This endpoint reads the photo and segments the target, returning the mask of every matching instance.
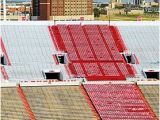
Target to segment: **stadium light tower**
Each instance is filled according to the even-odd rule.
[[[6,0],[3,0],[3,20],[6,21]]]

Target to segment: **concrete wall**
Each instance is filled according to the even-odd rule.
[[[78,20],[82,19],[83,16],[84,20],[94,20],[94,15],[78,15],[76,16],[50,16],[50,20]]]
[[[130,14],[134,14],[132,15],[137,14],[142,14],[140,15],[144,14],[144,10],[130,10],[132,11],[128,13]]]
[[[7,15],[6,18],[8,21],[24,21],[26,20],[24,19],[29,20],[29,16],[25,16],[13,15]],[[3,20],[3,16],[0,17],[1,19],[2,20]]]

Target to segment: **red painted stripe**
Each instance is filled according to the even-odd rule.
[[[108,79],[108,81],[111,80],[120,80],[125,81],[126,79],[124,75],[121,75],[117,76],[86,76],[86,78],[88,81],[92,81],[103,80],[107,81]]]
[[[86,31],[85,28],[82,28],[83,32],[84,30],[84,34],[86,37],[86,41],[87,39],[88,45],[89,45],[94,57],[97,61],[96,64],[97,64],[99,69],[100,69],[100,72],[104,75],[105,75],[103,70],[101,66],[100,67],[100,63],[95,52],[90,40]]]
[[[4,67],[5,66],[1,66],[1,72],[3,76],[4,80],[8,80],[9,78],[7,73]]]
[[[56,65],[60,64],[59,63],[56,56],[57,55],[53,55],[53,59],[54,59]]]
[[[66,49],[63,41],[58,28],[57,26],[52,26],[51,29],[53,36],[54,34],[54,39],[52,39],[55,44],[56,44],[60,51],[68,51]]]
[[[136,72],[137,73],[133,66],[129,64],[126,64],[126,66],[130,74],[131,75],[135,76]]]
[[[52,41],[55,47],[56,51],[58,51],[58,46],[55,41],[54,39],[55,39],[53,35],[53,33],[51,27],[49,25],[48,29],[49,29],[50,36],[51,34]]]
[[[72,75],[77,76],[77,73],[72,63],[69,63],[68,66],[72,74]]]
[[[2,40],[2,38],[0,38],[1,47],[2,51],[5,55],[7,60],[7,63],[10,67],[11,63],[9,57],[5,48],[5,46]]]
[[[114,41],[115,41],[119,51],[122,52],[127,50],[127,49],[121,35],[118,29],[118,27],[114,26],[110,26],[109,28],[114,39]]]
[[[79,54],[76,44],[76,42],[75,42],[70,29],[68,25],[66,29],[67,31],[68,29],[69,35],[70,37],[74,48],[79,59],[80,63],[81,66],[84,72],[85,76],[88,76],[85,68],[82,62],[81,63],[82,60],[80,56],[80,52]]]
[[[34,113],[33,113],[31,108],[28,102],[24,92],[23,91],[23,90],[19,84],[17,87],[17,91],[20,97],[25,108],[27,113],[28,113],[30,120],[36,120],[36,117],[34,115]]]
[[[138,58],[137,58],[135,54],[133,54],[134,60],[135,58],[135,63],[138,64],[139,64]]]

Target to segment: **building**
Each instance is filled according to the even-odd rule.
[[[137,6],[140,6],[141,5],[143,1],[141,0],[133,0],[133,4]]]
[[[7,3],[5,7],[6,8],[6,12],[5,13],[7,14],[4,14],[4,8],[3,3],[1,6],[0,4],[1,11],[1,15],[0,19],[3,20],[4,20],[4,15],[6,15],[5,20],[10,21],[26,20],[30,20],[31,7],[30,4],[26,3],[19,4],[17,3],[15,4],[11,3]]]
[[[154,2],[159,3],[159,0],[154,0]]]
[[[32,17],[33,19],[46,20],[92,20],[94,19],[93,12],[92,4],[92,0],[40,0],[33,0],[32,3]]]

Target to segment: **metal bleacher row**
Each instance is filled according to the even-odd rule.
[[[157,85],[139,85],[140,88],[146,99],[150,105],[157,117],[158,118],[160,118],[159,109],[159,86]]]
[[[144,69],[159,69],[159,43],[159,27],[157,26],[153,26],[152,24],[150,25],[142,26],[144,25],[136,26],[130,26],[129,29],[125,26],[118,26],[119,29],[124,41],[126,46],[127,46],[128,51],[132,51],[132,53],[136,53],[136,55],[140,64],[136,65],[133,65],[137,72],[137,73],[142,74],[144,73],[140,72]]]
[[[29,87],[31,86],[23,87],[21,85],[20,89],[19,87],[12,87],[2,88],[2,100],[1,105],[2,103],[2,109],[1,116],[2,120],[29,120],[29,118],[33,120],[85,120],[96,120],[96,117],[91,110],[91,109],[87,103],[81,90],[80,86],[51,86],[47,87],[45,86]],[[29,106],[25,104],[28,102]],[[22,97],[21,94],[25,94]],[[25,98],[27,101],[24,101]],[[22,91],[19,90],[22,89]]]
[[[8,75],[9,80],[13,82],[16,80],[18,81],[23,80],[44,80],[44,75],[43,77],[42,72],[45,68],[46,69],[48,70],[56,68],[60,70],[60,66],[55,66],[55,64],[52,57],[53,53],[56,51],[52,44],[52,43],[49,32],[48,33],[48,28],[47,26],[39,25],[4,25],[1,30],[2,40],[4,44],[5,49],[11,64],[10,66],[4,66],[5,70]],[[63,68],[61,68],[64,72]]]
[[[73,120],[77,119],[78,120],[83,120],[84,118],[87,120],[91,120],[96,118],[92,115],[92,113],[81,92],[79,86],[56,86],[54,87],[23,87],[24,93],[26,94],[26,98],[27,98],[33,111],[34,112],[37,119],[39,120],[50,119],[50,120],[57,119],[69,120]]]
[[[72,74],[76,76],[77,77],[86,77],[87,80],[118,80],[125,80],[127,76],[128,77],[134,77],[135,73],[134,69],[131,65],[126,63],[123,57],[119,52],[123,52],[127,49],[126,48],[117,28],[113,26],[111,27],[110,27],[106,25],[83,25],[85,26],[77,25],[57,25],[55,26],[50,26],[49,29],[53,42],[55,46],[60,51],[67,52],[69,61],[70,62],[68,66]],[[116,31],[117,35],[112,34]]]
[[[158,115],[157,108],[153,107],[154,100],[149,98],[155,96],[153,92],[157,92],[157,86],[153,85],[149,86],[144,85],[139,87],[138,85],[132,83],[128,84],[127,83],[123,84],[118,83],[113,84],[107,83],[104,84],[100,83],[93,84],[87,83],[79,85],[58,85],[36,86],[27,86],[7,87],[2,87],[1,91],[2,95],[2,100],[1,104],[2,108],[1,117],[2,120],[30,120],[28,119],[37,120],[54,120],[52,119],[59,120],[57,119],[64,120],[117,120],[121,119],[130,120],[158,120],[153,112],[154,111]],[[148,98],[146,95],[150,87],[155,88],[152,93],[151,91]],[[144,99],[143,93],[149,102],[151,107],[149,105],[145,98]],[[153,110],[152,112],[151,106]]]
[[[16,87],[5,87],[7,88],[3,87],[5,88],[1,88],[1,120],[29,120],[29,116],[28,116],[27,112],[26,112],[20,97],[19,97]]]

